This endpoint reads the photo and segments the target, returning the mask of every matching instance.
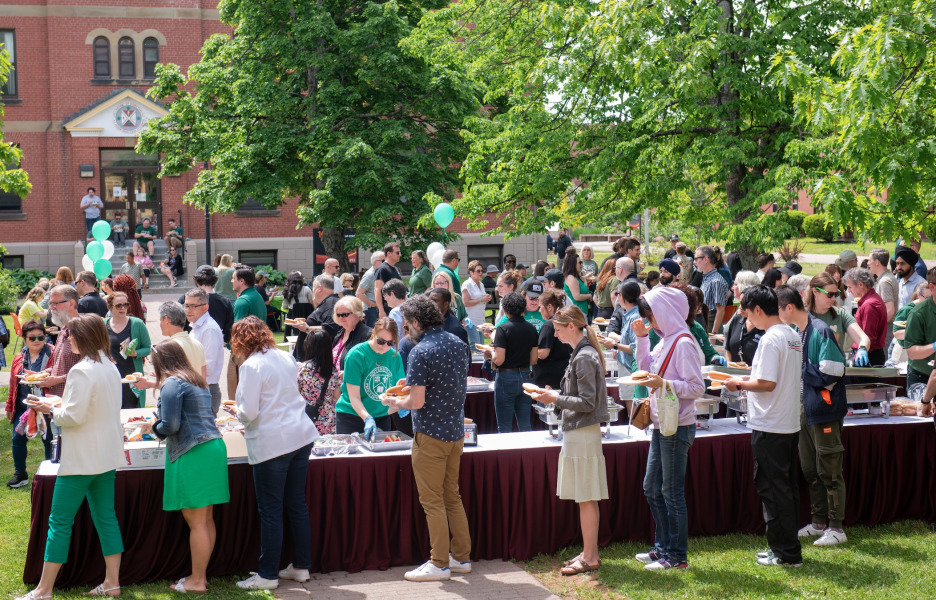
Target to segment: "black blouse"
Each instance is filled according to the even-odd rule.
[[[755,328],[748,331],[746,319],[739,314],[733,317],[729,323],[726,339],[726,350],[731,353],[732,359],[735,362],[743,361],[749,365],[753,364],[753,359],[764,331]]]

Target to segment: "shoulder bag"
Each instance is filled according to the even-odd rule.
[[[652,423],[650,412],[650,397],[644,399],[640,402],[632,405],[632,413],[630,417],[630,425],[642,430],[646,430]],[[690,337],[690,334],[682,334],[675,339],[659,371],[659,375],[662,377],[668,366],[676,346],[680,338],[685,337]]]

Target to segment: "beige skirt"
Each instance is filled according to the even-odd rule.
[[[601,432],[599,423],[588,427],[563,432],[562,448],[559,456],[557,486],[557,494],[560,499],[581,502],[597,501],[609,498],[605,462],[602,450]]]

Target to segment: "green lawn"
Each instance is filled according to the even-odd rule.
[[[804,567],[797,569],[757,566],[753,554],[766,548],[764,536],[736,535],[689,539],[690,570],[675,572],[647,572],[634,558],[634,553],[646,551],[646,546],[638,543],[619,543],[601,549],[603,565],[598,575],[560,576],[558,571],[561,561],[574,556],[581,548],[570,548],[555,556],[540,556],[526,564],[526,568],[555,593],[563,598],[590,599],[629,599],[690,598],[694,599],[765,598],[907,599],[932,597],[931,564],[936,548],[936,539],[925,522],[899,522],[874,528],[854,527],[848,529],[849,543],[835,547],[817,548],[810,544],[804,545]]]

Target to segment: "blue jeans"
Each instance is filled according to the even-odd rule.
[[[265,579],[278,579],[283,538],[284,511],[289,520],[293,547],[293,566],[298,569],[311,569],[311,526],[305,498],[305,486],[311,451],[311,444],[299,449],[254,465],[253,475],[261,524],[261,552],[259,561],[258,574]]]
[[[14,466],[15,473],[26,473],[26,463],[28,438],[24,435],[20,435],[15,431],[15,427],[25,410],[21,404],[14,412],[14,418],[13,422],[14,428],[12,435],[12,455]],[[46,416],[47,434],[41,439],[45,448],[45,459],[49,460],[52,456],[51,450],[52,430],[50,419]]]
[[[675,434],[668,437],[663,436],[658,428],[653,430],[644,483],[644,492],[647,498],[655,524],[655,548],[674,563],[687,561],[688,543],[688,521],[687,508],[684,491],[688,452],[694,441],[696,430],[695,424],[686,426],[679,426]]]
[[[365,316],[365,325],[369,327],[373,327],[377,320],[379,316],[379,312],[377,307],[367,307],[364,312]],[[397,332],[402,338],[403,332]]]
[[[513,429],[513,420],[516,415],[519,431],[531,431],[531,414],[532,398],[523,393],[522,384],[530,381],[529,371],[498,371],[495,378],[494,397],[495,411],[498,433],[510,433]]]
[[[90,237],[91,231],[93,227],[94,223],[101,219],[97,218],[87,218],[86,216],[85,220],[88,237]]]

